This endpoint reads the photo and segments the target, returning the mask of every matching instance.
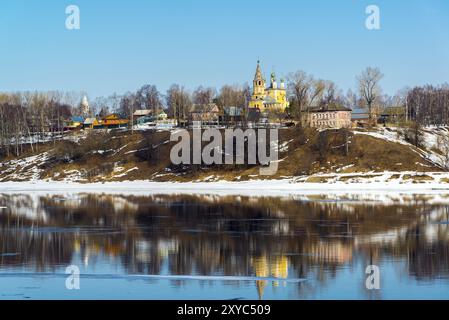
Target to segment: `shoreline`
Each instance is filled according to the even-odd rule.
[[[449,183],[434,182],[412,183],[400,183],[396,181],[388,182],[383,181],[377,182],[339,182],[317,183],[298,182],[293,179],[286,179],[282,180],[254,180],[238,182],[219,181],[213,182],[155,182],[146,180],[136,181],[87,183],[48,181],[12,182],[0,182],[0,194],[30,193],[43,193],[47,194],[70,193],[122,194],[133,195],[178,194],[203,194],[249,196],[278,196],[332,194],[371,194],[449,194]]]

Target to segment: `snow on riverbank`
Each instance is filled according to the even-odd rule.
[[[0,183],[0,193],[8,194],[29,192],[45,194],[76,193],[98,193],[144,195],[159,194],[206,194],[252,196],[277,196],[323,194],[329,193],[336,194],[368,194],[372,193],[381,194],[449,194],[449,183],[432,182],[416,183],[405,183],[380,181],[367,183],[348,183],[344,182],[326,183],[311,183],[299,182],[294,178],[281,180],[258,180],[235,182],[220,181],[216,182],[193,182],[189,183],[169,182],[131,181],[81,184],[77,183],[51,182],[40,181],[34,182],[10,182]]]

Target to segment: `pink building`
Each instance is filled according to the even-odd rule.
[[[314,107],[310,108],[304,113],[303,117],[305,124],[311,127],[320,129],[331,128],[337,129],[342,128],[350,128],[352,124],[351,121],[351,114],[352,110],[348,108],[338,105],[333,104],[321,107]]]

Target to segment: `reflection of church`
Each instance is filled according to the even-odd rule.
[[[283,256],[274,258],[273,260],[269,261],[266,256],[253,258],[252,262],[256,277],[261,278],[267,278],[271,277],[280,279],[280,281],[275,281],[271,282],[274,287],[278,287],[281,282],[284,287],[287,283],[281,279],[287,279],[288,275],[288,261],[287,257]],[[267,280],[256,280],[256,285],[260,301],[263,297],[264,291],[267,284]]]
[[[258,61],[256,72],[253,82],[253,90],[251,98],[249,102],[249,108],[258,108],[261,112],[272,111],[277,111],[284,112],[289,105],[286,94],[285,84],[283,79],[280,80],[280,84],[277,83],[276,76],[274,72],[271,74],[269,87],[266,87],[266,82],[261,71],[260,62]]]

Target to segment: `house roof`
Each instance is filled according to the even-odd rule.
[[[286,90],[285,88],[281,88],[279,85],[277,88],[273,88],[272,85],[269,86],[265,89],[268,91],[274,90],[281,91],[286,91]]]
[[[343,111],[347,111],[351,112],[352,110],[341,105],[337,104],[332,104],[323,106],[316,107],[312,107],[307,110],[307,111],[312,112],[330,112]]]
[[[96,118],[86,118],[84,122],[85,125],[89,125],[93,124],[97,121]]]
[[[132,114],[135,116],[146,116],[152,114],[152,110],[134,110],[136,111]]]
[[[243,109],[241,107],[229,106],[228,107],[224,107],[224,113],[229,116],[240,116],[242,113]]]
[[[84,122],[84,118],[81,116],[73,116],[71,119],[72,122],[78,122],[82,123]]]
[[[270,96],[266,96],[264,99],[264,103],[277,103],[276,99],[275,99]]]
[[[217,105],[213,103],[209,104],[203,105],[193,105],[191,108],[190,112],[193,113],[209,113],[213,112],[218,113],[219,111],[219,109]]]
[[[359,113],[355,114],[352,114],[351,117],[352,120],[356,120],[369,119],[369,114],[367,113]]]
[[[352,120],[356,120],[369,119],[369,114],[367,110],[367,109],[359,107],[355,107],[352,112],[351,117]]]

